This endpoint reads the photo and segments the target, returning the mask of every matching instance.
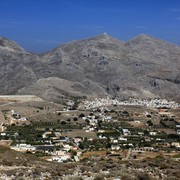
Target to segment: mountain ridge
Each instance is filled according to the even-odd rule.
[[[5,45],[6,49],[2,48],[0,42],[0,73],[1,71],[0,83],[5,84],[0,89],[0,94],[32,94],[37,95],[51,101],[52,100],[58,102],[67,94],[75,96],[85,96],[89,97],[110,96],[122,99],[127,97],[148,98],[160,97],[179,100],[180,94],[179,89],[180,85],[180,47],[159,39],[154,38],[148,35],[142,34],[131,39],[126,42],[116,39],[105,33],[93,37],[81,40],[78,40],[63,44],[49,51],[40,54],[30,53],[12,42]],[[10,51],[6,48],[10,46],[14,50]]]

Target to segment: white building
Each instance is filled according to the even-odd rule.
[[[23,152],[30,151],[31,151],[31,152],[36,150],[37,149],[33,146],[29,144],[16,144],[16,146],[10,146],[10,148],[14,150]]]

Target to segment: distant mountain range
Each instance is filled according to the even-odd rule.
[[[102,97],[108,95],[122,99],[130,97],[143,98],[149,98],[160,97],[180,101],[180,47],[169,43],[162,40],[156,39],[147,35],[140,35],[126,42],[121,41],[110,36],[104,33],[95,37],[82,40],[74,41],[62,45],[48,52],[37,54],[28,52],[14,42],[0,36],[0,94],[31,94],[36,95],[48,100],[57,102],[68,94],[72,96]]]

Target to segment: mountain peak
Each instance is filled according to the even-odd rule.
[[[145,34],[141,34],[137,36],[136,36],[132,39],[128,40],[130,41],[134,40],[132,41],[138,41],[151,40],[156,39],[152,37],[149,35]]]
[[[96,40],[101,41],[105,43],[109,42],[112,43],[118,43],[122,44],[123,43],[124,45],[124,42],[119,39],[113,37],[105,32],[103,33],[102,33],[93,37],[87,39],[90,40]]]
[[[152,37],[150,35],[146,34],[141,34],[136,37],[138,38],[147,39],[151,39]]]
[[[15,42],[4,37],[0,36],[0,47],[1,49],[5,49],[11,51],[20,51],[24,52],[26,51]]]
[[[149,35],[145,34],[141,34],[137,36],[135,36],[135,37],[131,39],[126,42],[127,45],[134,44],[136,44],[134,45],[141,43],[139,44],[145,45],[146,43],[153,42],[155,43],[161,41],[161,40],[155,38]]]
[[[103,33],[102,33],[96,36],[107,38],[111,38],[113,37],[109,35],[109,34],[105,32]]]
[[[99,34],[89,39],[111,39],[114,38],[105,32],[100,34]]]
[[[104,32],[100,34],[99,35],[99,36],[110,37],[111,37],[108,33]]]
[[[102,34],[107,35],[109,35],[105,32]]]

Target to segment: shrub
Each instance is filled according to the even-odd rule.
[[[140,180],[151,180],[151,177],[146,173],[140,172],[142,173],[138,173],[137,175],[137,179]]]
[[[98,175],[93,179],[96,180],[104,180],[104,178],[105,180],[104,175],[100,174],[102,175]]]
[[[149,126],[153,126],[153,124],[151,120],[148,120],[147,123]]]
[[[61,121],[61,124],[62,126],[68,124],[64,121]]]
[[[85,116],[82,112],[79,116],[80,118],[85,117]]]
[[[76,117],[73,118],[74,121],[78,121],[78,118]]]
[[[89,113],[89,116],[93,116],[95,114],[93,113]]]
[[[124,180],[135,180],[135,177],[131,174],[127,173],[123,173],[121,176],[121,179]]]

